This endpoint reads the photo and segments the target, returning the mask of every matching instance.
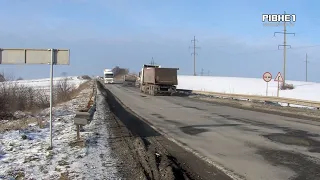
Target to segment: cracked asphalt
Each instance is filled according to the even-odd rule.
[[[227,174],[237,179],[260,180],[293,179],[297,180],[308,179],[320,179],[320,122],[307,119],[302,119],[246,110],[207,102],[196,101],[186,97],[152,96],[142,94],[134,88],[126,87],[119,85],[107,85],[106,87],[123,103],[157,129],[170,138],[174,139],[182,145],[190,149],[210,162]]]

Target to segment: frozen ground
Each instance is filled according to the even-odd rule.
[[[113,165],[115,161],[109,154],[109,149],[106,139],[108,135],[106,128],[101,120],[108,115],[97,108],[93,121],[88,125],[84,127],[85,131],[80,134],[86,143],[75,143],[76,132],[73,120],[76,110],[81,108],[87,104],[92,88],[83,90],[74,100],[61,104],[53,109],[53,150],[47,150],[49,143],[49,112],[46,108],[35,117],[41,120],[44,126],[40,128],[37,123],[29,124],[28,128],[18,131],[10,131],[0,134],[0,179],[15,179],[19,177],[23,179],[57,179],[61,176],[63,180],[69,178],[72,179],[116,179],[117,175],[117,171]]]
[[[267,85],[262,78],[251,78],[229,77],[225,77],[203,76],[190,76],[178,75],[178,84],[179,84],[177,88],[181,89],[185,89],[205,91],[210,91],[224,93],[242,94],[255,95],[266,95],[266,89]],[[293,84],[295,88],[292,90],[280,90],[279,96],[282,97],[301,99],[307,100],[320,101],[320,83],[307,82],[293,81],[286,81],[286,83]],[[268,92],[268,96],[277,96],[277,91],[278,83],[272,80],[269,84]]]
[[[44,79],[26,80],[12,81],[9,83],[15,83],[19,85],[27,86],[31,86],[40,89],[49,89],[50,85],[50,78],[46,78]],[[81,84],[88,80],[83,79],[79,76],[80,77],[75,76],[71,76],[69,77],[55,77],[53,80],[53,84],[55,84],[60,81],[58,80],[63,80],[64,78],[68,78],[69,82],[75,88],[76,88]]]

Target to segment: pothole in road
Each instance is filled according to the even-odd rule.
[[[302,154],[292,152],[268,149],[261,148],[256,152],[259,154],[266,160],[276,166],[280,165],[283,166],[287,167],[293,170],[293,171],[297,174],[289,179],[296,180],[316,179],[320,179],[320,165],[307,156],[306,156]]]
[[[320,153],[320,142],[312,139],[305,134],[303,135],[299,133],[298,134],[290,133],[286,134],[276,133],[274,134],[262,135],[272,141],[284,144],[291,145],[301,146],[305,147],[309,147],[309,151],[312,152],[316,152]]]
[[[197,128],[190,126],[184,126],[186,127],[182,127],[180,128],[182,132],[183,132],[190,135],[196,135],[204,132],[208,132],[210,130],[202,128]]]
[[[165,117],[160,114],[154,113],[150,114],[161,119],[165,119],[163,118]]]
[[[273,141],[275,141],[281,143],[290,145],[307,146],[311,146],[313,143],[313,141],[307,138],[303,137],[296,137],[284,134],[269,134],[271,135],[266,135],[264,136]]]

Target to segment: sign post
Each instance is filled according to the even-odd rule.
[[[272,79],[272,74],[269,72],[265,72],[263,75],[263,79],[266,83],[267,84],[266,91],[266,96],[268,96],[268,84]]]
[[[279,71],[277,75],[274,80],[275,81],[279,82],[278,83],[277,92],[277,97],[279,97],[280,86],[280,82],[283,82],[283,78],[280,72]]]
[[[53,65],[69,65],[70,63],[70,50],[68,49],[21,49],[15,48],[11,49],[7,48],[0,48],[0,65],[3,64],[15,65],[22,64],[49,64],[50,66],[50,147],[48,148],[52,149],[52,121],[53,115],[52,117],[53,97]]]

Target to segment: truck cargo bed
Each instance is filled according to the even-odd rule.
[[[177,76],[177,72],[178,68],[150,68],[146,67],[144,70],[144,75],[143,73],[144,79],[144,83],[160,85],[177,85],[178,83]]]
[[[131,75],[125,75],[124,77],[124,81],[132,82],[136,82],[136,78],[137,79],[135,76]]]

